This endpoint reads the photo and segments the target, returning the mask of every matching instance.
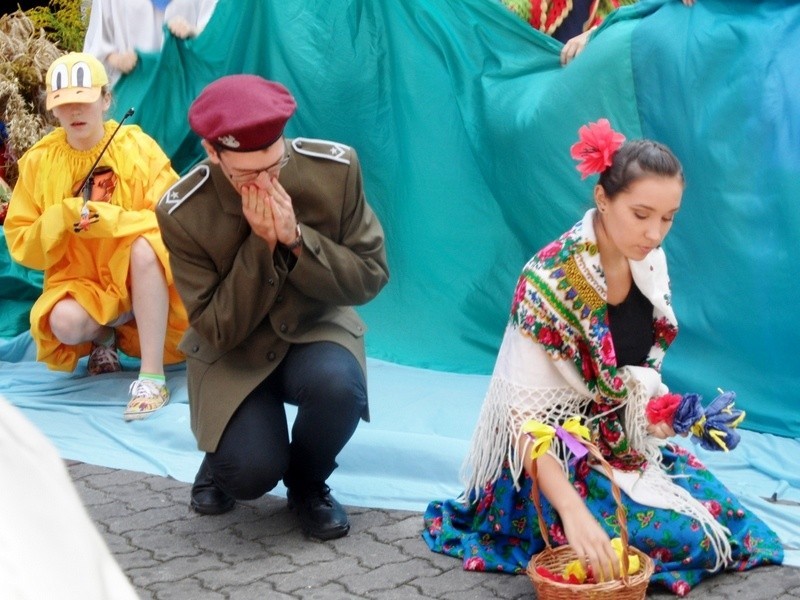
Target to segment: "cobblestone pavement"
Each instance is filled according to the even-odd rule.
[[[350,507],[351,531],[347,537],[326,543],[305,538],[282,497],[269,496],[239,505],[233,512],[213,517],[197,515],[188,508],[189,484],[162,477],[67,461],[68,470],[90,514],[116,558],[144,600],[291,599],[313,600],[412,600],[535,599],[535,595],[528,577],[464,572],[459,561],[430,552],[420,537],[421,514],[414,512]],[[693,590],[689,598],[751,600],[800,599],[800,568],[764,567],[745,573],[731,573],[715,577]],[[654,589],[646,597],[657,599],[675,598],[669,594]]]

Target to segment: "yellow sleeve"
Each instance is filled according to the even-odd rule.
[[[87,205],[90,217],[88,226],[84,229],[77,228],[76,234],[88,239],[97,238],[122,238],[149,232],[157,229],[158,225],[153,209],[149,208],[141,210],[127,210],[119,206],[110,204],[106,202],[99,202],[89,201]]]
[[[66,250],[65,235],[72,235],[73,225],[79,218],[82,199],[77,197],[67,198],[43,210],[34,200],[30,192],[32,179],[35,175],[36,168],[20,169],[20,176],[12,195],[4,225],[4,231],[10,255],[14,260],[31,269],[44,270],[59,260]]]
[[[172,167],[170,160],[154,140],[150,140],[152,145],[151,154],[151,165],[150,172],[153,176],[147,190],[146,195],[147,201],[152,211],[155,211],[156,207],[164,193],[175,183],[178,181],[179,177]]]

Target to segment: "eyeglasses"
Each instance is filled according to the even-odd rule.
[[[239,185],[248,183],[255,180],[264,171],[270,179],[279,175],[281,169],[286,166],[290,159],[290,155],[286,154],[276,162],[266,167],[252,170],[240,171],[234,172],[231,167],[224,162],[222,158],[222,153],[218,153],[219,159],[225,169],[230,180],[235,184]]]

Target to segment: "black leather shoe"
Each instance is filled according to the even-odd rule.
[[[220,489],[214,482],[205,459],[204,459],[197,474],[196,478],[191,490],[191,498],[190,505],[192,509],[198,513],[205,515],[216,515],[228,512],[234,508],[235,504],[235,499]]]
[[[324,484],[317,484],[308,489],[298,490],[289,489],[287,495],[289,508],[295,512],[299,517],[301,528],[306,535],[323,540],[330,540],[345,536],[349,531],[350,526],[347,514],[339,502],[335,500],[330,493],[330,488]]]

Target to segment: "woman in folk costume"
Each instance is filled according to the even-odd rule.
[[[571,148],[583,175],[601,173],[594,191],[595,204],[574,227],[538,252],[524,267],[515,292],[509,320],[465,466],[466,491],[461,499],[431,502],[426,512],[424,537],[432,550],[463,559],[465,569],[523,573],[532,555],[544,549],[534,505],[530,499],[533,438],[525,433],[534,421],[557,428],[576,415],[585,420],[592,439],[612,468],[627,511],[630,544],[652,557],[656,566],[652,580],[683,596],[703,578],[726,569],[742,569],[783,560],[783,550],[775,534],[749,511],[691,454],[665,440],[676,433],[671,420],[652,416],[653,402],[668,397],[660,373],[662,360],[677,331],[662,243],[680,206],[684,185],[682,167],[665,146],[649,140],[626,141],[603,119],[580,129],[581,140]],[[585,458],[574,460],[565,441],[557,437],[536,463],[549,537],[557,545],[569,543],[584,563],[604,579],[618,575],[618,562],[609,538],[620,535],[609,478]]]
[[[124,414],[126,420],[143,418],[168,403],[169,395],[164,376],[164,363],[181,362],[184,358],[176,347],[188,324],[186,312],[173,285],[166,249],[161,239],[154,210],[162,194],[178,179],[167,157],[154,140],[135,127],[102,120],[110,102],[105,71],[99,60],[85,53],[70,53],[55,60],[47,73],[47,107],[62,124],[27,151],[19,161],[19,177],[12,194],[4,228],[11,258],[27,267],[44,271],[43,292],[30,311],[31,333],[37,345],[37,358],[54,370],[73,371],[80,357],[89,355],[88,372],[92,375],[122,370],[116,348],[141,359],[141,372],[130,388],[130,400]]]
[[[560,60],[563,67],[584,50],[592,33],[611,12],[623,6],[634,4],[638,0],[553,0],[549,2],[540,0],[501,0],[508,9],[527,22],[535,29],[565,44],[560,53]],[[696,0],[681,0],[685,6],[692,6]]]
[[[565,43],[573,37],[582,33],[599,24],[609,13],[623,5],[633,4],[637,0],[555,0],[549,2],[538,0],[502,0],[503,4],[520,17],[529,23],[536,29]]]

